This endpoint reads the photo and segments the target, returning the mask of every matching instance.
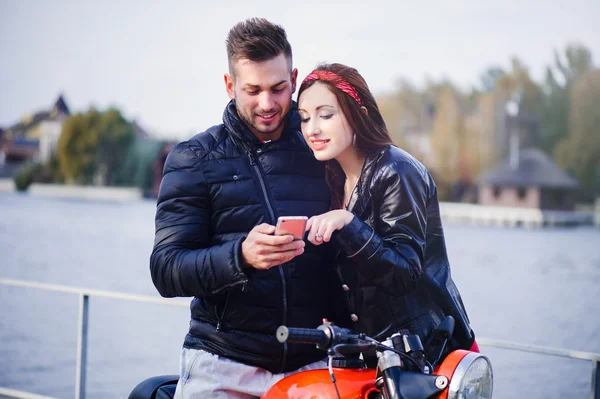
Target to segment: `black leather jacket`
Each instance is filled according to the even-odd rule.
[[[262,271],[241,266],[241,243],[253,227],[264,222],[274,225],[279,215],[301,215],[310,216],[326,212],[329,207],[329,193],[325,182],[323,165],[314,159],[300,133],[298,112],[290,112],[281,139],[263,145],[239,119],[233,101],[225,110],[222,123],[175,146],[166,160],[157,206],[155,243],[150,262],[152,279],[160,294],[166,297],[192,296],[190,329],[183,346],[205,350],[248,364],[262,367],[274,373],[293,370],[324,357],[325,353],[312,347],[281,344],[276,340],[275,331],[280,324],[315,329],[328,314],[329,298],[327,269],[323,267],[322,249],[308,243],[302,255],[281,266]]]
[[[350,224],[334,234],[334,242],[338,251],[335,261],[354,329],[376,338],[384,338],[401,329],[407,329],[412,333],[419,334],[424,344],[435,327],[447,314],[455,317],[456,325],[450,347],[469,349],[474,339],[466,312],[458,290],[451,278],[439,208],[436,187],[426,168],[413,157],[399,148],[389,146],[366,160],[356,191],[351,199],[349,208],[355,215]],[[346,319],[342,323],[351,322]]]

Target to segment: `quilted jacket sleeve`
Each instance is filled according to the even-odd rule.
[[[241,246],[242,238],[219,245],[211,245],[211,204],[207,185],[202,172],[202,158],[184,142],[175,146],[168,156],[165,165],[158,198],[155,221],[155,238],[153,251],[150,260],[150,269],[153,282],[160,294],[165,297],[188,296],[206,297],[221,292],[246,281],[248,276],[242,271]]]
[[[355,216],[351,222],[335,235],[335,240],[347,257],[352,259],[361,275],[391,295],[404,295],[413,290],[422,273],[427,225],[427,217],[426,213],[430,188],[426,170],[409,161],[397,161],[389,165],[384,166],[378,175],[372,189],[373,197],[372,205],[375,210],[375,230]]]

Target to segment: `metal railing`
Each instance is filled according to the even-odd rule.
[[[185,301],[159,298],[148,296],[65,286],[0,278],[0,285],[38,289],[42,290],[75,294],[79,295],[79,312],[76,371],[75,399],[85,399],[88,335],[89,297],[96,297],[130,301],[141,302],[180,307],[189,307],[189,302]],[[600,399],[600,354],[541,346],[524,344],[507,341],[496,340],[478,337],[476,342],[482,346],[521,351],[587,361],[592,361],[591,399]],[[51,397],[0,387],[0,398],[5,397],[23,399],[56,399]]]
[[[600,399],[600,354],[587,352],[564,349],[543,346],[524,344],[508,341],[497,340],[477,337],[477,341],[478,345],[533,353],[567,358],[580,360],[592,361],[591,387],[591,399]]]
[[[127,301],[151,303],[170,306],[185,307],[189,307],[189,303],[179,300],[165,299],[142,295],[130,294],[109,291],[89,289],[58,285],[7,279],[0,279],[0,285],[39,289],[49,291],[75,294],[79,295],[79,310],[78,333],[76,364],[75,399],[85,399],[88,334],[89,304],[90,297],[108,298]],[[36,395],[25,392],[5,389],[0,386],[0,397],[31,399],[55,399],[53,398]]]

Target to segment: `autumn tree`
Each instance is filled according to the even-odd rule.
[[[112,109],[102,112],[91,109],[86,113],[79,113],[71,116],[65,121],[60,138],[57,145],[57,156],[62,174],[68,183],[89,184],[93,182],[112,185],[124,183],[119,171],[126,158],[135,139],[131,123],[124,118],[118,110]]]
[[[597,195],[600,193],[600,107],[600,69],[593,69],[582,74],[571,86],[569,92],[569,110],[568,123],[569,135],[559,143],[555,151],[556,159],[562,167],[572,172],[588,193]]]
[[[539,144],[541,149],[552,156],[558,142],[567,137],[569,130],[569,92],[572,85],[581,75],[592,69],[592,61],[590,51],[582,45],[572,44],[567,47],[563,56],[556,50],[554,56],[554,65],[547,68],[545,80],[543,86],[545,97],[542,119],[542,127]]]
[[[456,182],[459,176],[459,157],[461,154],[461,147],[464,143],[463,138],[463,123],[461,114],[459,104],[452,90],[448,88],[440,92],[437,103],[431,138],[434,160],[430,166],[435,173],[438,179],[436,182],[438,184],[441,197],[445,197],[449,192],[451,185]]]

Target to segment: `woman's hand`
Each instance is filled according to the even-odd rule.
[[[325,242],[329,242],[334,231],[340,230],[351,222],[354,216],[352,213],[345,210],[334,210],[323,214],[314,216],[309,219],[307,223],[306,231],[309,231],[307,238],[309,241],[315,245],[319,245]]]

